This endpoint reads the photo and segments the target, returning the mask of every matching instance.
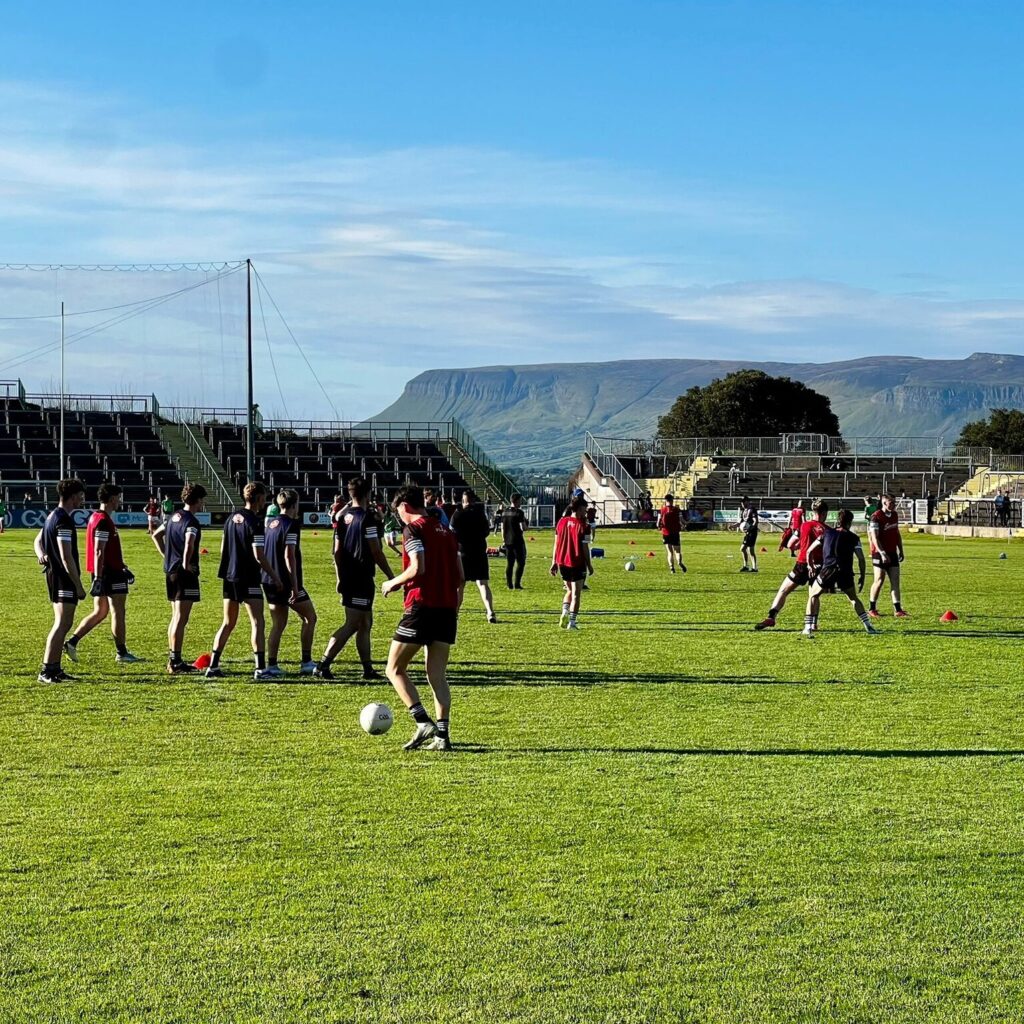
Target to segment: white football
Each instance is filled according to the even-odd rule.
[[[386,733],[393,724],[393,715],[391,710],[387,705],[378,703],[369,703],[360,711],[360,724],[364,731],[372,735],[378,735]]]
[[[627,561],[624,567],[626,571],[636,571],[636,567],[635,563],[631,561]]]

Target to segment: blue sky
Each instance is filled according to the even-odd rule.
[[[960,357],[976,350],[1022,352],[1024,257],[1020,243],[1024,10],[1001,3],[802,3],[355,3],[118,5],[105,20],[81,3],[6,7],[0,94],[0,259],[51,262],[253,258],[345,416],[363,416],[385,406],[415,372],[432,367],[650,356],[827,359],[881,352]],[[217,366],[210,350],[237,326],[237,293],[209,339],[211,305],[194,294],[173,315],[151,314],[141,330],[153,346],[181,335],[210,365],[200,400],[234,402],[240,396],[235,349]],[[94,308],[182,284],[76,276],[41,283],[10,274],[0,278],[5,315],[36,313],[60,291],[74,308]],[[123,356],[134,336],[124,326],[82,342],[81,385],[95,388],[84,359],[132,387],[184,400],[191,386],[166,366]],[[300,368],[281,375],[284,401],[323,414],[325,406]],[[50,327],[0,325],[0,377],[9,358]],[[31,385],[44,386],[54,370],[45,360],[21,373]],[[271,326],[278,363],[291,364],[287,335]],[[276,386],[264,406],[281,405]]]

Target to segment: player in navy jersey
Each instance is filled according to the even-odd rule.
[[[874,635],[880,632],[874,628],[858,594],[864,587],[866,562],[859,538],[851,530],[854,514],[848,509],[842,509],[838,516],[838,528],[824,527],[824,533],[813,541],[808,549],[808,556],[812,556],[817,549],[821,548],[821,567],[809,589],[803,636],[813,638],[816,633],[821,594],[841,592],[848,598],[861,621],[867,633]],[[858,564],[858,580],[855,588],[853,565],[855,557]]]
[[[245,506],[231,513],[224,525],[219,576],[223,582],[224,615],[222,624],[215,637],[210,665],[206,672],[208,678],[220,678],[224,673],[220,666],[222,654],[237,622],[240,606],[245,605],[251,624],[251,643],[255,661],[254,680],[274,678],[266,673],[265,650],[265,623],[262,585],[263,573],[275,589],[280,590],[284,584],[274,567],[267,561],[264,551],[264,530],[263,513],[266,503],[266,486],[254,480],[246,485],[243,492]]]
[[[200,601],[200,548],[202,529],[196,516],[203,510],[207,493],[205,487],[195,483],[184,486],[181,497],[183,507],[171,515],[168,521],[157,526],[152,535],[155,543],[163,556],[167,598],[172,604],[172,614],[168,629],[168,656],[167,671],[171,674],[188,674],[196,671],[193,665],[183,660],[182,653],[185,633],[194,604]]]
[[[375,589],[375,571],[378,566],[389,581],[393,573],[380,545],[381,521],[370,500],[370,486],[364,478],[357,477],[348,482],[349,502],[336,515],[333,553],[338,589],[345,612],[345,622],[331,637],[314,675],[320,678],[333,679],[331,664],[353,636],[366,680],[381,679],[380,674],[373,668],[371,656],[371,637]]]
[[[276,497],[277,514],[265,520],[264,554],[284,585],[276,588],[265,570],[262,575],[263,586],[271,611],[271,626],[267,644],[267,676],[280,677],[285,674],[277,664],[281,638],[287,626],[290,611],[294,611],[302,622],[300,639],[301,647],[300,675],[312,675],[317,664],[311,658],[317,617],[314,605],[304,587],[300,537],[301,527],[298,492],[293,489],[282,489]]]
[[[93,578],[91,593],[95,603],[92,612],[82,620],[65,644],[64,651],[72,661],[78,662],[78,646],[81,640],[109,616],[116,649],[116,662],[132,664],[142,660],[128,650],[126,644],[126,606],[130,583],[134,581],[134,577],[124,562],[120,538],[112,516],[121,506],[121,488],[111,483],[102,483],[97,492],[99,509],[91,514],[87,527],[86,566]]]
[[[46,640],[42,668],[38,676],[39,682],[54,683],[72,679],[60,668],[64,641],[73,624],[75,609],[79,601],[87,597],[81,579],[76,529],[72,514],[84,504],[85,487],[78,479],[64,479],[57,484],[58,506],[52,510],[34,542],[34,551],[39,562],[44,568],[48,592],[54,615],[54,622]]]
[[[403,524],[403,572],[382,584],[381,593],[386,597],[400,588],[404,589],[404,612],[393,637],[387,667],[388,678],[416,724],[415,733],[404,749],[416,749],[430,741],[427,749],[450,750],[449,721],[451,698],[446,675],[450,649],[456,638],[459,609],[462,603],[464,582],[457,540],[454,533],[426,511],[422,488],[409,486],[399,490],[391,503]],[[423,707],[408,670],[418,651],[425,648],[427,680],[434,697],[436,722]]]

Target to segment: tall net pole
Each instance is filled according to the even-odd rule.
[[[59,440],[60,458],[60,466],[59,477],[63,479],[66,474],[65,449],[65,330],[65,303],[61,301],[61,330],[60,335],[61,339],[60,356],[60,436]]]
[[[252,311],[251,278],[252,271],[251,260],[247,258],[246,265],[247,303],[246,307],[247,317],[247,409],[246,454],[247,476],[248,481],[255,480],[254,413],[253,354],[252,339]]]

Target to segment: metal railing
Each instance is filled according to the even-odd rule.
[[[15,399],[23,403],[26,401],[26,394],[24,386],[20,379],[13,379],[11,380],[0,380],[0,390],[4,399],[9,401]]]
[[[503,500],[508,501],[517,488],[516,483],[492,461],[458,420],[452,418],[449,422],[449,441],[466,456],[477,471],[498,494]]]
[[[623,493],[628,502],[635,505],[644,493],[632,475],[628,472],[616,453],[605,448],[604,443],[605,439],[599,439],[587,431],[585,446],[585,452],[603,477],[613,479]]]
[[[154,396],[106,394],[64,394],[64,410],[87,412],[106,412],[112,414],[127,412],[153,414]],[[42,407],[60,408],[61,403],[60,393],[23,393],[22,401],[38,404]]]
[[[219,493],[219,499],[224,505],[232,506],[236,500],[232,495],[221,477],[219,468],[207,456],[205,448],[187,423],[183,422],[176,424],[189,452],[206,472],[211,480],[215,483]]]

